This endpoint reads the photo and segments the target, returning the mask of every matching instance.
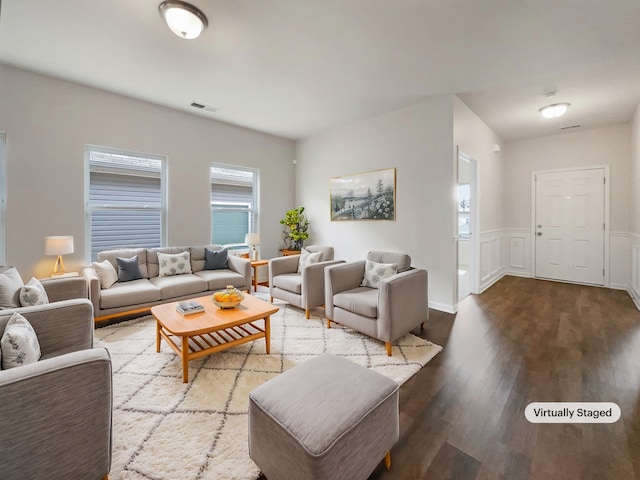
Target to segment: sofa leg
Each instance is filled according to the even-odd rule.
[[[392,452],[388,451],[385,456],[384,461],[386,469],[389,470],[391,469],[391,453]]]
[[[105,475],[102,480],[108,480],[108,475]]]
[[[310,311],[307,309],[305,309],[305,313],[306,319],[310,319]]]
[[[387,350],[387,354],[388,356],[392,356],[392,344],[388,342],[385,342],[386,350]]]
[[[420,325],[420,329],[421,331],[424,330],[425,322],[422,322]]]

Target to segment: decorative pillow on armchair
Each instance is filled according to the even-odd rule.
[[[307,266],[312,264],[319,263],[322,257],[322,252],[311,253],[307,250],[303,248],[301,251],[297,272],[302,274],[302,269]]]
[[[379,263],[368,260],[366,261],[364,277],[361,286],[373,288],[378,288],[380,281],[386,278],[397,274],[398,264],[389,264]]]
[[[41,355],[41,351],[37,336],[33,328],[26,318],[16,312],[11,317],[7,323],[4,333],[0,341],[2,362],[2,368],[7,369],[29,364],[38,361]]]
[[[22,307],[48,304],[49,302],[48,296],[41,282],[34,277],[32,277],[28,283],[21,288],[20,293],[20,302]]]
[[[186,251],[178,254],[174,254],[158,253],[159,271],[159,277],[192,273],[190,261],[190,253]]]

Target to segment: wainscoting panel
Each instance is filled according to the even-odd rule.
[[[630,235],[631,253],[632,251],[631,258],[632,259],[631,266],[631,279],[629,291],[637,307],[640,309],[640,235]]]
[[[508,265],[505,273],[510,275],[526,277],[532,277],[533,273],[531,267],[531,237],[529,229],[505,229],[505,235],[507,239],[509,248],[508,251]]]
[[[480,292],[485,290],[502,277],[505,273],[505,259],[507,256],[506,250],[507,250],[504,231],[503,229],[481,233],[480,238]]]
[[[610,253],[609,260],[609,282],[608,286],[613,289],[628,290],[632,276],[632,266],[633,262],[629,261],[632,257],[631,244],[631,236],[627,233],[611,232],[609,236]]]

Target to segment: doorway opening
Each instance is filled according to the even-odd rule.
[[[475,233],[477,222],[477,197],[476,162],[470,157],[459,151],[458,155],[457,176],[457,233],[456,231],[458,249],[457,256],[457,301],[459,302],[470,294],[476,292],[476,237]]]

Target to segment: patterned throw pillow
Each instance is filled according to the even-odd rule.
[[[32,277],[28,283],[21,288],[20,293],[20,302],[22,307],[48,304],[49,302],[48,296],[41,282],[34,277]]]
[[[172,254],[158,253],[159,269],[159,277],[192,273],[190,261],[190,253],[186,251],[178,254]]]
[[[380,281],[386,278],[397,274],[398,264],[387,264],[379,263],[368,260],[366,261],[364,277],[361,286],[374,288],[378,288]]]
[[[297,272],[302,274],[302,269],[307,266],[313,264],[321,262],[322,252],[312,253],[305,249],[302,249],[299,260],[298,268]]]
[[[40,359],[41,353],[40,346],[35,332],[32,326],[23,316],[16,312],[11,317],[7,323],[4,333],[0,341],[2,362],[2,368],[7,369],[21,366],[36,362]]]
[[[99,279],[100,283],[102,289],[107,289],[111,286],[118,281],[118,274],[114,267],[109,260],[105,260],[101,262],[92,262],[92,265]]]

